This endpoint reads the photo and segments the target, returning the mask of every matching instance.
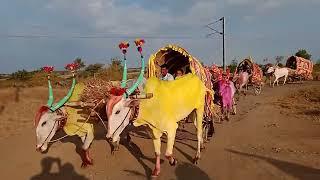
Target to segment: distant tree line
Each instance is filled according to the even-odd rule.
[[[97,63],[91,64],[86,65],[83,59],[79,58],[77,58],[72,62],[79,64],[79,69],[77,73],[77,77],[80,78],[99,77],[103,77],[108,79],[106,80],[116,80],[120,79],[122,75],[123,67],[119,58],[113,58],[111,59],[111,63],[107,65],[101,63]],[[33,71],[28,71],[24,69],[13,73],[10,75],[10,79],[17,81],[28,81],[36,77],[38,78],[43,76],[42,80],[46,80],[46,76],[42,73],[45,73],[40,69]],[[52,76],[59,76],[58,72],[54,72]]]

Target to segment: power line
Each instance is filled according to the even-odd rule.
[[[209,26],[205,26],[208,28],[214,31],[215,33],[214,34],[217,33],[221,35],[223,35],[223,33],[216,30]],[[214,33],[210,33],[212,34]]]
[[[217,20],[206,25],[207,26],[212,25],[222,20],[220,19],[218,20]]]
[[[20,35],[4,34],[0,34],[0,38],[4,38],[11,39],[9,38],[20,39],[34,39],[49,38],[47,39],[54,38],[61,38],[80,39],[134,39],[138,37],[142,37],[148,39],[204,39],[207,37],[203,36],[182,36],[174,35],[170,36],[166,35],[160,36],[162,35],[143,35],[139,36],[135,35],[127,35],[129,36],[123,35]]]
[[[206,25],[205,26],[205,27],[210,29],[212,32],[213,30],[213,32],[206,35],[206,37],[209,37],[215,34],[219,34],[223,36],[222,37],[223,42],[222,40],[223,54],[223,69],[226,70],[225,61],[226,57],[225,50],[225,17],[223,17],[213,22]],[[212,27],[213,23],[214,24],[218,22],[222,22],[222,32],[217,30]]]

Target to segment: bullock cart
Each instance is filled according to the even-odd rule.
[[[286,67],[289,68],[289,80],[291,81],[300,80],[298,81],[305,80],[311,80],[313,79],[312,74],[313,68],[313,64],[311,60],[303,59],[305,58],[294,56],[292,56],[288,58],[286,63]]]
[[[161,73],[161,65],[166,64],[168,68],[169,73],[176,76],[177,70],[183,70],[184,75],[189,73],[197,75],[202,82],[204,83],[208,90],[206,97],[206,102],[204,115],[203,128],[203,136],[205,140],[208,140],[208,137],[212,136],[214,131],[213,124],[213,120],[217,115],[216,111],[217,111],[213,103],[213,95],[214,93],[212,89],[211,74],[208,68],[203,67],[199,61],[183,48],[176,45],[168,45],[159,50],[154,54],[150,56],[149,61],[148,73],[148,77],[160,77]],[[193,113],[191,113],[186,120],[193,118]]]
[[[254,90],[254,94],[258,96],[261,92],[263,83],[263,73],[261,69],[258,64],[254,63],[254,61],[249,57],[240,62],[236,68],[235,72],[234,73],[234,80],[238,81],[237,82],[238,85],[242,79],[240,78],[242,74],[246,72],[249,75],[248,82],[246,82],[245,87],[246,85],[246,90],[248,90],[248,86],[253,88],[252,89]]]

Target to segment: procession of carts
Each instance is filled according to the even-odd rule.
[[[206,102],[203,123],[203,136],[204,140],[208,140],[212,135],[214,131],[213,122],[220,116],[219,114],[221,110],[220,104],[215,104],[214,97],[215,93],[213,90],[213,75],[209,68],[203,66],[199,61],[183,48],[176,45],[170,44],[160,49],[155,53],[151,55],[148,62],[148,66],[146,78],[153,77],[160,77],[161,73],[161,65],[165,63],[168,67],[169,74],[175,74],[178,69],[182,69],[185,74],[191,73],[197,75],[209,90],[206,95],[205,104]],[[249,75],[249,80],[246,88],[253,90],[255,95],[261,94],[263,83],[263,73],[261,68],[250,57],[241,61],[237,66],[233,75],[233,77],[239,76],[241,72],[246,71]],[[313,65],[311,61],[299,57],[293,56],[287,60],[286,66],[289,68],[294,70],[294,73],[291,77],[292,79],[305,80],[312,78],[312,71]],[[105,103],[105,99],[101,99],[104,95],[101,95],[100,101],[96,102],[89,102],[83,103],[77,102],[71,103],[67,103],[67,106],[80,106],[89,108],[92,116],[98,116],[102,123],[103,121],[96,110],[97,107],[101,106],[101,103]],[[187,118],[191,119],[195,118],[193,112]],[[105,84],[106,87],[111,85],[109,84]],[[91,94],[90,92],[86,94]]]

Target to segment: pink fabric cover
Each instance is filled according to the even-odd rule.
[[[233,101],[233,96],[235,92],[235,89],[233,84],[232,81],[228,80],[221,80],[217,83],[219,84],[219,92],[222,97],[222,103],[223,107],[229,109],[229,111],[232,107]]]

